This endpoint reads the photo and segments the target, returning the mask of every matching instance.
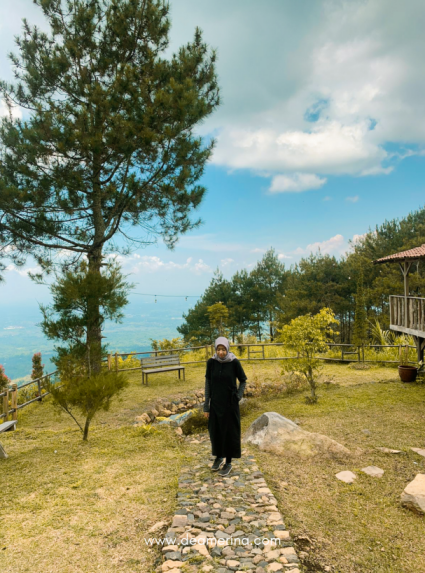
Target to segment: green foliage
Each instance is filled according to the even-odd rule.
[[[225,329],[229,316],[229,311],[225,305],[221,301],[219,302],[207,307],[207,311],[212,329],[217,332],[217,336],[223,336],[226,334]]]
[[[271,340],[273,339],[275,328],[275,322],[279,311],[278,294],[283,293],[286,277],[285,267],[279,260],[273,249],[269,249],[250,273],[245,270],[238,271],[229,282],[218,269],[215,273],[210,284],[201,298],[183,317],[186,321],[176,329],[188,340],[192,337],[197,338],[201,344],[212,343],[217,334],[217,325],[220,321],[211,323],[208,308],[220,303],[228,309],[228,317],[221,322],[227,326],[227,330],[234,343],[238,335],[248,332],[255,337],[255,341],[262,338],[264,323],[268,323]]]
[[[140,368],[140,359],[133,355],[136,353],[132,352],[134,353],[130,353],[124,360],[121,356],[118,356],[118,369]]]
[[[425,243],[425,207],[402,218],[386,221],[352,243],[350,252],[339,259],[319,251],[304,258],[287,270],[280,262],[273,249],[268,250],[252,271],[240,270],[228,281],[218,270],[201,299],[184,316],[185,321],[178,329],[185,339],[195,336],[204,344],[213,342],[213,334],[208,318],[207,308],[221,300],[229,310],[228,329],[234,342],[238,336],[249,333],[261,341],[266,325],[269,330],[269,339],[274,340],[276,327],[280,329],[296,317],[310,313],[315,315],[324,307],[331,308],[339,322],[339,343],[354,343],[354,329],[357,300],[359,305],[360,329],[355,339],[367,340],[368,321],[379,320],[385,330],[389,325],[389,294],[403,294],[403,279],[397,264],[373,265],[373,261],[381,257]],[[425,266],[423,260],[410,272],[410,293],[414,296],[425,296]],[[363,282],[363,290],[359,285]]]
[[[201,408],[196,408],[191,416],[185,420],[181,426],[184,435],[189,435],[198,433],[205,432],[208,426],[208,418],[204,414]]]
[[[41,363],[42,357],[40,352],[34,354],[32,358],[32,371],[31,378],[32,380],[36,380],[42,378],[44,373],[44,364]]]
[[[110,260],[100,275],[90,269],[87,262],[83,261],[73,270],[67,271],[60,275],[56,275],[56,282],[49,287],[53,297],[53,304],[49,306],[40,305],[43,317],[41,325],[43,331],[47,338],[57,341],[61,341],[64,345],[55,347],[58,355],[52,359],[58,368],[62,358],[71,355],[84,361],[90,373],[106,352],[106,347],[97,342],[102,338],[91,336],[93,329],[98,328],[102,330],[105,320],[121,321],[124,315],[122,309],[127,303],[128,290],[134,286],[126,282],[118,263]],[[93,316],[91,304],[98,300],[100,311],[97,316]]]
[[[361,270],[359,277],[357,288],[356,302],[355,313],[353,337],[353,343],[358,346],[364,345],[367,341],[367,314],[365,304],[365,299],[363,281],[363,273]]]
[[[320,312],[315,315],[306,315],[295,318],[290,323],[279,330],[280,334],[280,341],[284,343],[288,348],[298,353],[298,358],[287,360],[283,362],[283,370],[286,372],[297,371],[302,373],[309,384],[311,392],[311,396],[310,400],[313,402],[317,401],[316,391],[317,377],[324,364],[316,357],[321,353],[325,353],[328,349],[327,344],[333,332],[332,327],[339,323],[331,309],[323,308]]]
[[[152,348],[154,351],[165,350],[173,350],[182,349],[189,345],[185,343],[185,341],[180,337],[176,337],[172,339],[160,339],[156,340],[154,339],[150,339]],[[193,341],[188,342],[194,342]]]
[[[80,429],[83,435],[83,440],[87,440],[90,424],[97,412],[101,410],[108,411],[113,398],[119,395],[129,384],[127,377],[121,373],[104,371],[96,374],[89,374],[86,365],[80,359],[69,354],[62,357],[58,364],[60,371],[60,384],[55,384],[47,381],[44,388],[52,394],[54,405],[71,416]],[[80,423],[77,413],[85,419]]]

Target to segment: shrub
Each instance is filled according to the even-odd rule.
[[[204,411],[200,408],[196,408],[191,416],[183,423],[181,427],[184,434],[187,435],[203,432],[208,428],[208,418],[204,416]]]
[[[32,370],[31,379],[33,380],[37,380],[43,377],[44,371],[44,364],[41,364],[41,361],[42,357],[40,352],[34,354],[32,358]]]
[[[288,372],[282,375],[279,368],[276,366],[273,373],[268,376],[264,376],[263,372],[260,365],[254,365],[253,372],[248,383],[246,392],[248,396],[256,397],[271,398],[278,397],[284,395],[288,395],[305,390],[308,386],[306,379],[302,374],[296,371]]]
[[[11,381],[9,377],[5,374],[5,371],[3,365],[0,364],[0,388],[5,387],[9,384],[11,383]]]

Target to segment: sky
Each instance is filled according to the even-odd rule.
[[[296,0],[231,0],[180,0],[171,2],[170,54],[192,38],[197,25],[203,32],[204,40],[218,52],[217,68],[222,104],[197,130],[202,136],[216,138],[216,147],[201,182],[207,189],[205,199],[194,215],[202,218],[202,226],[181,237],[173,252],[160,242],[138,250],[122,261],[124,270],[136,285],[135,292],[169,295],[201,295],[218,267],[228,277],[241,268],[251,269],[271,246],[288,267],[313,251],[343,257],[352,241],[387,219],[399,218],[425,205],[425,96],[425,3],[421,0]],[[32,24],[45,26],[40,10],[29,0],[0,2],[0,79],[12,80],[11,66],[6,53],[16,50],[13,37],[21,31],[23,16]],[[0,286],[0,304],[32,305],[49,300],[48,288],[32,284],[26,273],[33,265],[30,260],[23,270],[10,265]],[[0,114],[6,110],[0,101]]]

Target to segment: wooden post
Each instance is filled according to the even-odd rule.
[[[42,394],[41,381],[39,380],[38,379],[37,384],[39,397],[39,401],[42,401]]]
[[[110,371],[112,367],[112,356],[110,352],[107,357],[108,370]]]
[[[5,392],[5,396],[3,396],[3,414],[5,414],[4,421],[8,421],[9,411],[9,390],[6,386],[3,391]]]
[[[12,385],[11,406],[11,407],[14,411],[12,413],[12,420],[17,420],[17,413],[18,415],[17,408],[17,397],[18,391],[17,389],[18,387],[16,383],[15,383],[13,384]]]
[[[115,371],[118,372],[118,354],[116,351],[115,356]]]
[[[364,364],[365,361],[365,352],[364,345],[362,345],[362,360]]]

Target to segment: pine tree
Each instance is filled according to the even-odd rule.
[[[191,221],[191,213],[202,201],[206,189],[197,183],[212,152],[214,142],[203,145],[201,137],[193,135],[195,127],[217,107],[219,99],[215,65],[216,56],[202,40],[201,30],[196,29],[194,38],[171,57],[162,57],[169,43],[169,6],[165,0],[33,0],[41,9],[50,27],[50,33],[44,33],[24,20],[23,36],[16,39],[20,55],[11,55],[17,84],[0,83],[0,93],[11,111],[0,123],[0,254],[9,246],[8,256],[19,265],[30,252],[44,272],[51,272],[57,252],[59,261],[67,254],[63,267],[71,268],[86,255],[90,271],[100,277],[105,254],[109,251],[127,253],[130,247],[149,244],[161,236],[169,248],[173,248],[180,234],[197,227],[201,220]],[[91,349],[91,368],[99,372],[101,360],[101,315],[99,298],[91,297],[88,310],[87,344]],[[20,119],[12,115],[14,105],[26,111],[28,118]]]
[[[359,278],[357,284],[357,288],[356,301],[354,325],[353,334],[353,342],[356,346],[360,346],[364,345],[367,339],[367,313],[366,311],[365,300],[363,278],[363,273],[364,272],[360,271]]]

